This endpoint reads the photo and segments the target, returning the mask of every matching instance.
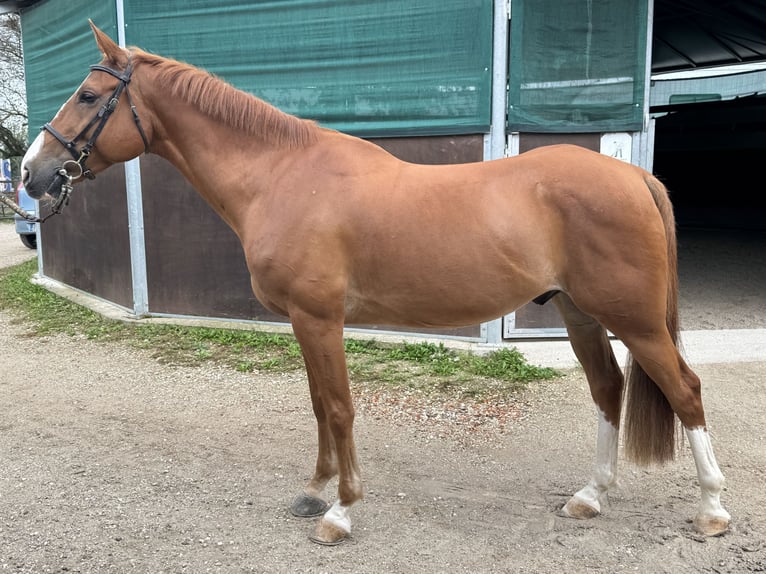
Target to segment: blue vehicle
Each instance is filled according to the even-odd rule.
[[[17,231],[23,244],[31,249],[37,249],[37,223],[27,221],[16,213],[14,216],[16,233]],[[28,195],[22,183],[19,183],[16,189],[16,195],[15,200],[18,205],[32,216],[36,216],[37,206],[37,202]]]

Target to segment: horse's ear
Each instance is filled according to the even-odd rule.
[[[89,23],[94,34],[95,39],[99,49],[107,60],[119,68],[121,68],[127,65],[127,52],[118,46],[107,34],[102,31],[89,19]]]

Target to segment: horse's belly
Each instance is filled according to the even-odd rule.
[[[431,327],[456,327],[472,325],[491,320],[513,311],[526,303],[539,294],[534,290],[521,290],[509,287],[497,290],[486,289],[478,285],[470,289],[446,292],[442,289],[424,290],[422,285],[413,284],[410,288],[388,293],[348,293],[346,300],[346,323]]]

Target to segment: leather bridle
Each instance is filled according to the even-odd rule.
[[[91,71],[99,71],[107,73],[120,80],[108,102],[104,104],[93,119],[72,139],[68,140],[48,122],[41,129],[48,131],[54,137],[70,152],[74,161],[70,160],[64,163],[58,173],[63,170],[70,181],[82,177],[94,180],[95,176],[85,164],[94,146],[106,123],[118,105],[122,92],[126,94],[136,126],[142,139],[146,152],[148,152],[149,144],[136,109],[131,97],[128,86],[131,80],[132,70],[132,63],[129,57],[126,68],[123,72],[98,64],[89,66]],[[91,135],[81,149],[77,150],[77,142],[85,138],[86,133],[95,125],[96,127]],[[70,173],[68,167],[72,167],[71,163],[77,166],[76,172]]]

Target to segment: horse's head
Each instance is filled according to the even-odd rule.
[[[26,153],[22,163],[22,178],[27,191],[33,198],[41,198],[46,194],[55,199],[71,190],[71,184],[86,178],[92,178],[112,164],[134,158],[147,149],[149,140],[136,110],[141,109],[139,93],[128,91],[133,72],[130,52],[121,48],[91,22],[97,44],[103,55],[101,62],[91,67],[91,72],[50,122],[45,125]]]

